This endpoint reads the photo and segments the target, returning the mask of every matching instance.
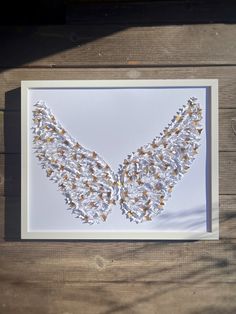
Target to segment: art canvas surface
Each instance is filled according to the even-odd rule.
[[[119,239],[130,238],[154,238],[178,239],[183,238],[218,238],[218,230],[212,230],[212,184],[217,184],[212,179],[211,167],[212,163],[212,108],[217,105],[212,98],[212,86],[207,82],[200,85],[197,80],[191,84],[188,80],[179,82],[175,86],[174,81],[164,84],[157,81],[130,82],[121,81],[111,84],[91,81],[83,84],[78,81],[66,86],[43,82],[35,84],[29,82],[24,85],[25,92],[22,104],[27,112],[25,131],[27,135],[27,149],[23,151],[27,156],[27,203],[27,211],[22,225],[28,228],[22,237],[29,238],[115,238]],[[196,97],[202,109],[202,129],[199,151],[189,170],[177,184],[174,188],[171,196],[165,205],[163,211],[152,220],[139,223],[131,222],[122,212],[119,204],[113,205],[106,221],[92,225],[84,223],[74,215],[65,203],[64,197],[58,190],[57,185],[48,179],[34,153],[33,142],[32,122],[34,106],[39,100],[44,101],[69,134],[86,148],[99,154],[109,165],[115,173],[128,155],[135,151],[141,146],[150,142],[163,131],[176,113],[192,97]]]

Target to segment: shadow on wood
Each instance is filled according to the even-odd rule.
[[[39,8],[29,7],[27,1],[27,16],[25,16],[25,25],[29,17],[31,22],[31,27],[7,26],[1,27],[0,32],[1,45],[0,56],[1,63],[0,67],[4,68],[26,66],[32,65],[34,61],[41,60],[40,66],[47,66],[51,67],[58,66],[53,60],[48,63],[46,58],[61,52],[59,59],[61,64],[64,59],[63,52],[74,49],[80,48],[87,44],[133,27],[169,25],[221,23],[233,24],[236,20],[234,12],[236,8],[236,1],[230,1],[230,5],[225,5],[224,1],[205,1],[204,4],[196,0],[187,1],[183,0],[174,2],[164,1],[132,2],[120,2],[116,1],[88,3],[67,3],[65,7],[62,1],[50,7],[47,2]],[[47,10],[53,10],[51,15],[55,16],[54,11],[58,13],[57,6],[60,7],[59,22],[56,24],[61,24],[62,20],[67,22],[67,25],[53,26],[37,26],[34,24],[43,24],[43,18],[47,16]],[[40,22],[34,23],[33,15],[40,15]],[[106,53],[110,53],[111,47],[108,41]],[[120,49],[126,49],[126,43],[122,42]],[[95,54],[99,63],[100,55],[95,49]],[[7,15],[4,11],[4,16],[12,16],[12,12]],[[82,57],[78,54],[75,58],[79,59]],[[94,50],[94,46],[87,49]],[[22,9],[22,0],[19,5]],[[19,17],[18,11],[14,10],[17,14]],[[18,19],[14,19],[15,24]],[[24,21],[20,20],[23,25]],[[39,21],[36,17],[35,21]],[[55,24],[56,20],[52,20]],[[31,8],[31,12],[28,11]]]
[[[4,183],[5,207],[5,240],[20,240],[21,211],[21,201],[19,196],[21,188],[21,153],[11,153],[16,151],[20,151],[21,135],[20,122],[21,118],[20,113],[20,88],[18,88],[13,90],[9,91],[5,94],[5,101],[6,109],[16,110],[13,115],[4,114],[4,144],[5,148],[4,173],[5,182]]]

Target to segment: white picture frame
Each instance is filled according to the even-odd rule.
[[[160,80],[82,80],[38,81],[22,81],[21,84],[21,239],[56,239],[113,240],[212,240],[219,239],[219,196],[218,141],[218,80],[212,79]],[[209,184],[208,196],[210,200],[206,209],[206,229],[199,231],[186,230],[184,231],[168,230],[164,231],[154,230],[144,231],[136,230],[129,231],[105,230],[101,230],[93,231],[93,229],[80,231],[71,230],[67,231],[63,230],[32,230],[29,226],[29,219],[32,209],[30,205],[31,188],[29,182],[31,171],[29,162],[32,154],[30,147],[30,134],[31,130],[30,113],[31,107],[29,94],[33,90],[43,90],[88,89],[135,89],[144,89],[178,89],[201,88],[205,89],[208,96],[206,104],[209,113],[208,122],[208,142],[207,169]]]

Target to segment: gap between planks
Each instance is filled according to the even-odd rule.
[[[45,70],[54,69],[68,69],[66,70],[75,69],[80,69],[82,70],[87,69],[91,70],[104,69],[126,69],[128,70],[137,69],[137,67],[141,69],[147,69],[152,68],[150,69],[174,68],[172,69],[179,68],[203,68],[208,67],[206,68],[217,67],[232,67],[236,66],[236,63],[232,63],[220,64],[216,63],[202,64],[195,63],[187,64],[189,63],[183,64],[173,64],[175,63],[167,64],[156,65],[154,64],[146,64],[142,65],[135,61],[130,61],[128,64],[124,65],[115,65],[105,64],[105,63],[101,65],[96,64],[92,65],[88,63],[89,64],[79,65],[75,65],[71,64],[63,65],[52,64],[48,65],[26,65],[14,67],[15,66],[9,67],[2,65],[0,67],[3,71],[6,71],[16,69],[28,70],[30,69],[37,70],[41,69]]]

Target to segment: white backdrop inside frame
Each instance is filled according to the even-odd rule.
[[[151,231],[172,232],[206,232],[207,220],[207,214],[208,178],[206,174],[209,142],[206,119],[209,104],[206,87],[150,88],[143,88],[33,88],[29,90],[28,101],[31,127],[33,105],[39,100],[44,100],[53,112],[56,118],[71,135],[81,144],[87,148],[96,151],[112,168],[116,172],[120,163],[125,159],[127,155],[141,146],[149,142],[162,131],[164,127],[168,125],[178,109],[184,105],[191,96],[197,97],[203,111],[203,131],[201,137],[201,146],[198,154],[190,169],[178,183],[173,190],[172,195],[161,214],[149,222],[138,224],[129,221],[121,212],[119,205],[112,207],[112,211],[108,217],[107,221],[98,225],[92,225],[84,224],[67,209],[63,196],[58,190],[57,185],[47,178],[45,172],[41,167],[33,152],[32,145],[32,131],[28,130],[30,135],[29,156],[29,220],[28,227],[30,232],[68,231],[79,232],[117,231],[124,232]]]

